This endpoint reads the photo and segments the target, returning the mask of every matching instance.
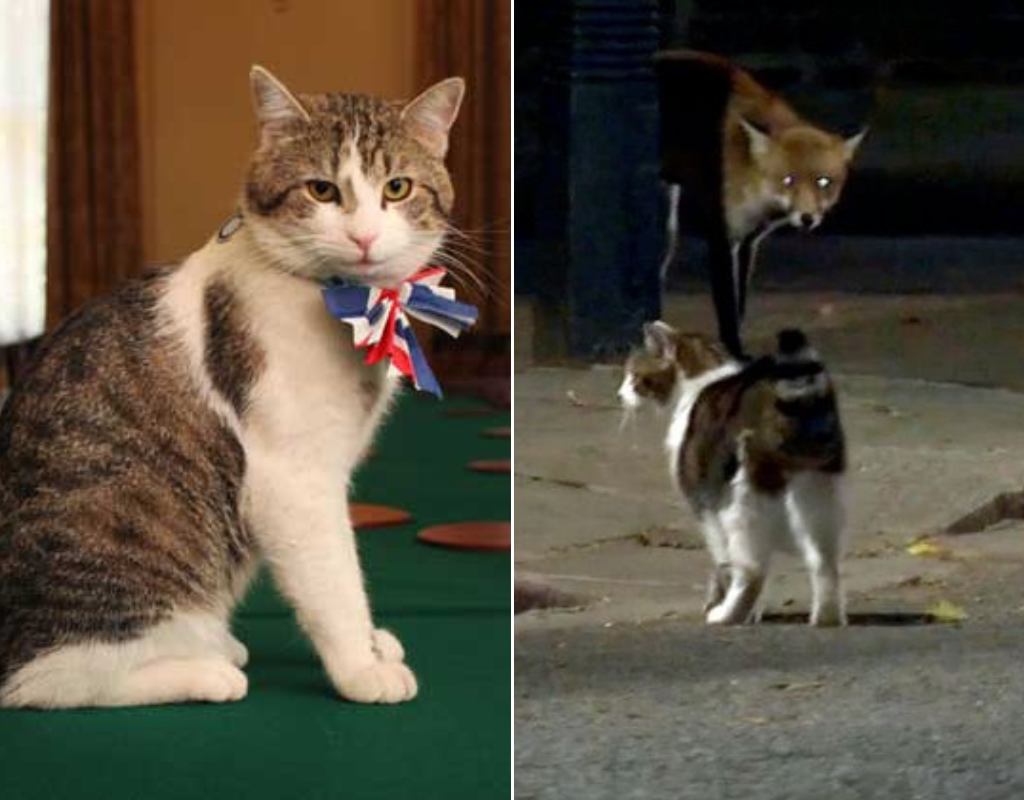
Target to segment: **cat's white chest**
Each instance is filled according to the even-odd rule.
[[[365,365],[365,352],[355,349],[351,327],[330,316],[326,309],[319,286],[290,277],[270,275],[249,286],[246,300],[253,326],[253,333],[265,353],[265,368],[254,389],[252,405],[245,426],[258,439],[321,458],[329,451],[325,460],[349,467],[357,461],[398,381],[387,375],[387,364]]]

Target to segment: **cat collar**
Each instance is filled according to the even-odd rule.
[[[439,328],[454,338],[477,321],[478,311],[474,306],[456,301],[454,289],[438,285],[447,272],[442,267],[425,267],[406,279],[396,288],[383,288],[346,283],[336,279],[324,286],[323,293],[327,309],[331,315],[352,326],[355,347],[367,350],[365,364],[374,364],[386,358],[390,358],[389,373],[409,377],[417,389],[442,397],[442,391],[425,358],[408,319],[412,317]]]

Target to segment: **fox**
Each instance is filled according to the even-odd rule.
[[[721,224],[711,225],[710,237],[725,240],[711,243],[711,284],[721,340],[733,356],[744,356],[740,332],[747,311],[747,300],[759,248],[766,237],[784,226],[807,232],[816,229],[840,199],[854,158],[868,132],[867,126],[849,138],[838,135],[805,121],[783,97],[757,82],[749,72],[722,56],[688,51],[664,51],[656,58],[664,65],[662,81],[672,74],[673,65],[682,62],[719,78],[726,93],[718,146],[721,152],[720,185],[712,196],[720,205]],[[678,255],[682,184],[668,182],[667,249],[661,268],[662,283]]]

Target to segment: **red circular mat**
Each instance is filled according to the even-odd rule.
[[[432,526],[418,532],[418,539],[429,544],[462,549],[493,550],[511,550],[511,525],[507,522],[464,522]]]
[[[507,427],[495,427],[491,428],[488,428],[482,431],[482,435],[487,438],[504,439],[509,439],[511,436],[511,428]]]
[[[382,505],[355,503],[350,505],[350,514],[354,529],[366,529],[377,528],[406,523],[412,519],[411,514],[403,510]]]
[[[475,460],[468,463],[468,469],[476,472],[491,473],[510,473],[511,465],[509,460]]]

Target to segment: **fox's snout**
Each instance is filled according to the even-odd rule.
[[[810,213],[808,212],[795,212],[789,216],[789,223],[792,227],[800,230],[809,231],[813,230],[821,224],[824,214],[823,212]]]

